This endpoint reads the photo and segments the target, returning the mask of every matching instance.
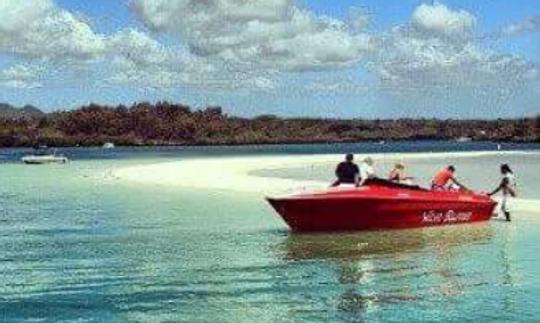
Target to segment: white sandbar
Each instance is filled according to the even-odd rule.
[[[288,179],[258,176],[252,173],[259,170],[265,170],[302,167],[312,167],[322,164],[335,163],[342,160],[343,155],[327,154],[318,155],[260,156],[219,157],[188,159],[138,166],[126,167],[114,171],[114,176],[125,181],[145,185],[164,187],[179,187],[197,189],[224,190],[262,194],[267,195],[309,189],[325,189],[329,183],[320,181]],[[450,158],[471,158],[491,156],[540,155],[538,152],[510,151],[497,151],[493,152],[465,152],[443,153],[399,153],[369,154],[375,161],[382,160],[443,159]],[[515,199],[512,204],[514,210],[533,212],[540,212],[540,200]],[[357,154],[356,161],[368,156]]]
[[[341,162],[343,155],[327,155],[259,156],[219,157],[187,159],[171,162],[166,162],[147,165],[122,168],[115,171],[114,175],[123,180],[143,184],[190,188],[228,190],[247,192],[270,193],[302,188],[322,188],[328,186],[328,183],[318,181],[262,177],[253,174],[253,171],[285,168],[310,167],[320,164]],[[455,158],[456,157],[469,158],[489,156],[500,156],[522,154],[539,154],[528,152],[466,152],[444,153],[403,153],[369,154],[374,160],[381,159],[390,160],[433,159]],[[355,159],[360,160],[366,156],[358,154]]]

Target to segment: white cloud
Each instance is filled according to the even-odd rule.
[[[468,12],[464,10],[453,10],[441,3],[437,2],[431,5],[427,4],[421,4],[415,9],[412,15],[412,25],[422,30],[449,35],[461,35],[469,33],[476,24],[476,18]]]
[[[5,87],[34,87],[42,85],[48,74],[56,74],[60,71],[66,71],[75,70],[92,62],[103,58],[106,53],[106,43],[105,36],[95,33],[88,24],[79,17],[58,7],[50,0],[0,0],[0,53],[23,63],[14,65],[0,72],[2,79],[1,85]]]
[[[378,73],[386,84],[392,84],[401,90],[436,87],[470,87],[488,85],[494,85],[502,87],[514,86],[525,79],[527,75],[533,68],[530,64],[517,56],[503,55],[481,47],[475,43],[474,37],[461,37],[457,36],[473,32],[475,17],[462,10],[456,11],[448,8],[442,4],[436,3],[432,5],[421,4],[414,12],[409,25],[397,27],[384,35],[381,42],[381,48],[377,59],[371,64],[371,68]],[[418,26],[423,27],[419,31]],[[433,32],[424,32],[428,30]]]
[[[371,19],[371,17],[366,10],[359,8],[351,8],[349,16],[350,23],[353,28],[357,30],[362,30],[369,26]]]
[[[51,0],[0,0],[0,52],[14,57],[18,61],[26,59],[27,64],[18,64],[0,72],[0,86],[35,87],[47,82],[48,67],[60,76],[73,72],[77,68],[87,68],[97,84],[126,84],[138,87],[172,88],[189,87],[278,91],[284,87],[282,77],[292,78],[289,72],[326,71],[365,64],[383,81],[375,86],[373,80],[355,85],[353,81],[328,86],[323,80],[313,88],[351,92],[368,92],[372,89],[396,93],[436,88],[490,87],[495,85],[503,92],[537,76],[538,70],[517,56],[505,55],[482,47],[473,36],[476,19],[470,12],[450,8],[441,3],[423,4],[416,8],[407,24],[396,27],[381,35],[369,35],[365,29],[371,17],[362,10],[352,10],[349,23],[311,12],[298,6],[291,0],[133,0],[133,7],[146,26],[157,32],[171,33],[177,36],[173,45],[161,43],[150,34],[132,29],[120,30],[106,36],[93,31],[88,22],[74,14],[58,7]],[[508,34],[532,30],[534,19],[508,28]],[[298,81],[294,86],[303,87],[305,83]]]
[[[177,85],[187,81],[188,76],[184,69],[200,73],[204,71],[203,65],[190,58],[191,56],[174,48],[167,49],[158,42],[143,33],[131,30],[120,31],[108,36],[94,32],[87,22],[74,14],[55,6],[53,2],[48,0],[1,0],[0,5],[0,52],[18,59],[27,60],[31,65],[15,65],[2,72],[2,86],[19,87],[34,86],[41,83],[36,78],[44,78],[47,66],[52,73],[61,70],[69,73],[70,65],[72,69],[91,68],[93,63],[109,64],[113,61],[112,68],[100,70],[114,75],[111,79],[139,85],[168,86]],[[31,73],[30,66],[37,66],[37,61],[42,67],[41,73]]]
[[[50,13],[53,9],[53,3],[49,0],[29,0],[25,1],[9,0],[2,0],[0,3],[0,32],[4,38],[8,32],[14,33],[18,33],[19,30],[27,28],[30,22],[41,19],[44,13]]]
[[[147,87],[159,87],[164,88],[190,86],[195,87],[234,87],[246,81],[249,77],[244,79],[239,75],[215,67],[206,59],[194,55],[181,46],[174,46],[166,47],[146,34],[136,30],[123,30],[113,35],[108,41],[109,50],[112,61],[112,68],[113,76],[109,79],[116,83]]]
[[[42,83],[38,80],[44,72],[44,68],[40,65],[16,64],[4,70],[0,71],[0,86],[6,87],[17,88],[32,88],[41,87]]]
[[[229,71],[223,66],[217,67],[210,63],[208,59],[194,55],[181,46],[174,46],[166,47],[146,34],[136,30],[123,30],[115,34],[108,39],[108,46],[109,55],[112,59],[111,68],[112,75],[108,80],[114,83],[131,85],[140,87],[161,88],[188,87],[232,89],[237,89],[245,87],[252,89],[269,90],[274,88],[274,84],[270,77],[266,77],[264,73],[250,72]]]
[[[32,58],[59,60],[87,61],[95,58],[102,54],[105,49],[105,45],[103,37],[93,32],[90,26],[76,17],[71,13],[57,7],[49,0],[1,0],[0,5],[0,52]]]
[[[536,32],[540,31],[540,15],[532,16],[525,19],[517,23],[511,24],[502,29],[502,34],[509,36],[514,36],[526,33]]]
[[[105,84],[110,83],[131,85],[139,87],[181,87],[185,86],[200,87],[237,88],[247,86],[253,88],[268,89],[273,87],[273,83],[266,73],[234,70],[223,64],[216,68],[210,59],[192,54],[182,43],[175,46],[165,46],[147,34],[133,29],[121,30],[109,35],[99,34],[93,31],[86,20],[58,7],[51,0],[30,0],[26,1],[2,0],[0,4],[0,52],[20,60],[27,61],[28,64],[15,65],[1,72],[1,87],[33,87],[41,85],[44,81],[48,83],[61,84],[63,76],[69,84],[78,79],[72,77],[73,73],[82,72],[79,81],[89,84]],[[229,19],[270,21],[279,20],[279,10],[284,7],[278,2],[256,4],[265,11],[255,12],[250,3],[244,6],[231,4],[233,11],[222,14]],[[30,69],[41,65],[39,73]],[[99,79],[88,79],[100,72]]]
[[[145,23],[156,31],[185,31],[192,28],[192,32],[202,32],[201,28],[211,26],[219,22],[223,23],[223,27],[232,23],[245,23],[251,21],[259,21],[267,23],[283,21],[290,13],[292,6],[292,0],[252,0],[248,1],[228,0],[202,1],[180,0],[134,0],[132,3],[137,13],[143,18]],[[213,29],[207,32],[215,32],[218,26],[213,26]]]
[[[239,69],[261,68],[266,70],[289,71],[315,70],[330,67],[340,66],[355,63],[372,49],[369,36],[364,34],[354,34],[347,25],[340,21],[324,16],[317,16],[310,12],[299,8],[290,0],[253,0],[249,1],[227,0],[203,1],[198,2],[187,0],[134,0],[134,9],[146,25],[156,31],[174,32],[186,42],[190,50],[196,55],[222,60],[224,63]]]

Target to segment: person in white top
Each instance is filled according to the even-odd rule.
[[[508,164],[503,164],[500,168],[501,173],[502,177],[501,181],[498,187],[487,195],[491,196],[501,191],[503,195],[501,203],[501,210],[504,214],[507,221],[511,221],[509,203],[509,199],[512,197],[516,197],[517,193],[517,187],[514,173],[511,169]]]
[[[360,166],[360,179],[359,186],[361,186],[369,179],[371,179],[376,178],[376,174],[373,165],[374,163],[372,158],[368,157],[366,157],[363,161]]]

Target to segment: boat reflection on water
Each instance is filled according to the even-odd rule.
[[[477,267],[467,267],[468,248],[480,245],[488,245],[494,234],[492,226],[488,223],[478,223],[457,226],[402,230],[396,231],[379,231],[352,233],[326,234],[298,234],[292,233],[277,247],[278,251],[286,261],[303,262],[316,264],[319,278],[315,283],[320,284],[320,277],[326,277],[323,284],[338,293],[333,295],[336,311],[349,318],[370,313],[382,307],[400,306],[404,303],[429,301],[451,298],[459,295],[470,285],[484,284],[478,278]],[[464,271],[472,271],[472,276],[468,278]]]
[[[487,223],[477,223],[457,226],[438,227],[402,230],[378,231],[371,231],[352,233],[316,233],[312,234],[302,233],[290,233],[282,245],[287,259],[293,260],[312,259],[332,259],[353,260],[383,254],[408,253],[418,251],[425,248],[445,249],[467,244],[484,242],[490,239],[493,233],[491,226]]]

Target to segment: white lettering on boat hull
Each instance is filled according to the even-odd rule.
[[[472,216],[472,211],[456,211],[452,210],[442,211],[430,210],[422,212],[422,223],[433,224],[452,223],[467,222],[471,220]]]

